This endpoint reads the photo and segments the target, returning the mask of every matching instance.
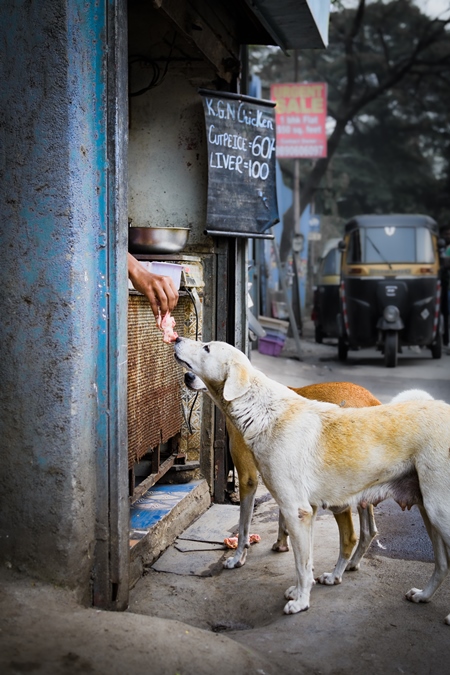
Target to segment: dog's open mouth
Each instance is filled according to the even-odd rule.
[[[175,358],[179,364],[188,369],[188,370],[192,370],[192,369],[191,365],[187,362],[183,360],[178,356],[176,352],[174,354]]]

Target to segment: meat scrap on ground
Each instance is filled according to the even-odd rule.
[[[238,545],[238,536],[231,536],[233,537],[226,538],[224,539],[224,543],[228,548],[232,549],[236,549]],[[256,534],[250,534],[249,539],[249,541],[250,545],[256,543],[260,543],[261,539],[260,535]]]

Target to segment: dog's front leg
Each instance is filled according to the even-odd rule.
[[[299,507],[296,512],[282,508],[283,516],[288,529],[294,554],[297,576],[297,585],[289,587],[284,595],[289,601],[284,608],[284,613],[291,614],[306,610],[309,608],[310,591],[314,583],[313,572],[312,547],[312,530],[314,518],[312,507],[308,504]]]
[[[253,490],[249,492],[243,497],[241,495],[240,508],[239,528],[238,537],[238,546],[233,556],[226,559],[223,565],[226,569],[232,569],[242,567],[245,563],[249,546],[249,538],[250,526],[253,510],[257,483],[256,483]]]
[[[249,546],[250,528],[254,505],[256,491],[258,484],[258,475],[256,466],[253,457],[242,436],[234,426],[227,419],[227,429],[229,434],[231,455],[238,474],[240,501],[239,529],[238,534],[238,546],[233,555],[225,560],[224,565],[225,569],[232,569],[242,567],[245,563]]]

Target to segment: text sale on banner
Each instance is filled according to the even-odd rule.
[[[318,158],[327,156],[326,122],[327,108],[327,92],[326,83],[280,83],[271,85],[271,99],[276,102],[275,114],[276,118],[276,157],[281,158]]]

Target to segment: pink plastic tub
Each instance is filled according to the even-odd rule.
[[[279,356],[283,348],[285,341],[278,338],[264,337],[258,339],[258,351],[262,354],[274,356]]]

